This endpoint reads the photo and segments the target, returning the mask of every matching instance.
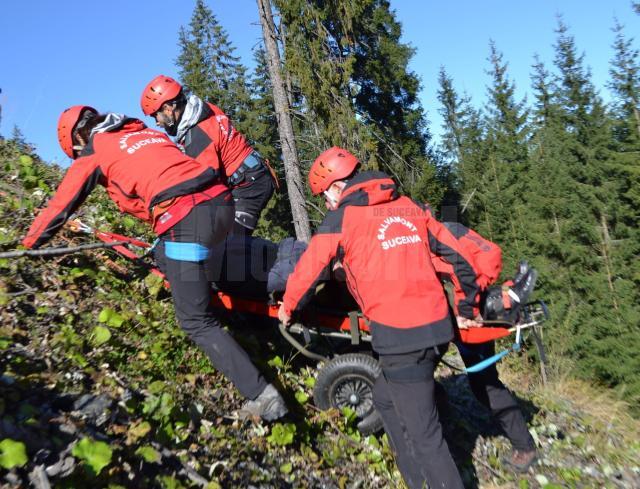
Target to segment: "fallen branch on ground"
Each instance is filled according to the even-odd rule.
[[[5,258],[30,257],[55,256],[69,254],[79,251],[104,248],[110,248],[126,244],[125,240],[109,243],[94,243],[76,246],[74,247],[67,247],[51,248],[40,250],[18,250],[0,253],[0,259]]]

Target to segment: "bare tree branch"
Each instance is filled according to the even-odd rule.
[[[51,248],[40,250],[18,250],[0,253],[0,259],[9,258],[16,258],[25,256],[30,257],[55,256],[69,254],[79,251],[104,248],[110,248],[126,244],[124,240],[111,243],[94,243],[76,246],[74,247],[67,247]]]

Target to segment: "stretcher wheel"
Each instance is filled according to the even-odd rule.
[[[313,395],[316,406],[321,409],[350,407],[356,411],[358,429],[364,435],[376,433],[383,428],[381,419],[373,404],[373,387],[375,380],[381,373],[380,365],[373,357],[364,354],[352,353],[337,356],[324,365],[319,372],[314,389]]]

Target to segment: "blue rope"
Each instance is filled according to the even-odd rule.
[[[480,356],[482,360],[476,364],[462,370],[466,373],[477,373],[498,362],[508,354],[512,352],[516,352],[520,350],[520,339],[518,336],[518,342],[514,343],[511,347],[495,354],[485,359],[481,353]],[[465,347],[463,343],[457,340],[456,344],[461,354],[478,354]]]

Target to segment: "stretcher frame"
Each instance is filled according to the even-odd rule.
[[[371,363],[370,354],[360,353],[335,354],[330,357],[310,349],[311,334],[326,338],[338,338],[350,342],[354,349],[371,342],[371,333],[368,322],[359,311],[332,310],[311,305],[304,310],[296,322],[287,326],[278,321],[278,329],[284,339],[303,355],[322,364],[318,372],[318,381],[322,380],[322,387],[317,385],[314,389],[314,401],[319,408],[335,407],[341,409],[348,406],[356,411],[359,421],[357,425],[364,436],[382,430],[382,422],[372,403],[372,389],[376,376],[380,374],[376,360],[374,366],[355,373],[353,365],[348,366],[342,371],[335,367],[344,359],[355,359],[362,367]],[[517,323],[501,321],[484,321],[484,326],[457,330],[455,341],[463,344],[479,344],[507,337],[515,333],[515,341],[511,346],[462,371],[470,375],[494,364],[513,351],[519,351],[523,332],[530,330],[539,353],[542,380],[546,383],[546,357],[542,341],[540,327],[550,316],[544,301],[534,301],[523,306]],[[114,233],[96,230],[76,219],[68,222],[68,226],[74,231],[94,235],[104,243],[125,242],[112,247],[121,256],[143,265],[148,271],[162,278],[168,289],[169,284],[160,270],[144,260],[156,246],[143,241]],[[211,301],[215,308],[225,312],[250,314],[274,319],[278,319],[279,303],[273,301],[237,296],[221,291],[212,289]],[[305,340],[304,345],[291,334],[302,335]],[[130,246],[142,249],[142,254],[131,251]]]

